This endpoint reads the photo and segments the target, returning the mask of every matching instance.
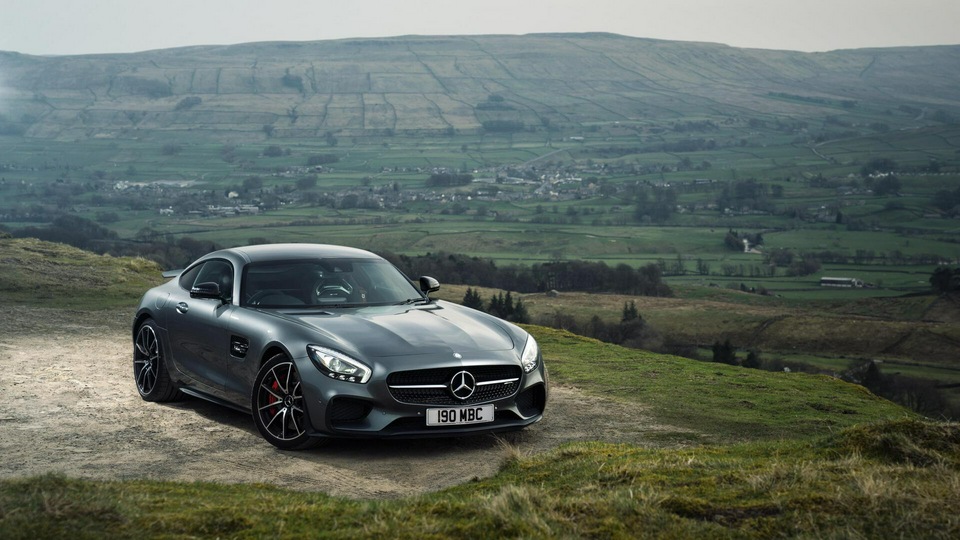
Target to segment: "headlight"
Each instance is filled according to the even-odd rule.
[[[527,341],[524,347],[521,357],[521,364],[524,372],[529,373],[535,369],[538,365],[539,349],[538,344],[532,336],[528,336]]]
[[[373,371],[363,363],[337,351],[313,345],[308,345],[307,350],[310,357],[319,370],[332,379],[357,383],[367,383]]]

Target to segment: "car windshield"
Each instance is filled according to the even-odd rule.
[[[390,305],[425,300],[425,298],[404,275],[387,261],[375,259],[324,259],[316,260],[287,261],[252,263],[245,267],[242,280],[241,305],[250,307],[271,308],[351,307],[367,305]]]

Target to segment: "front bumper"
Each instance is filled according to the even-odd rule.
[[[328,379],[318,372],[309,362],[300,367],[305,399],[313,436],[344,438],[421,438],[448,437],[519,430],[541,420],[548,396],[547,380],[541,358],[537,369],[524,375],[519,369],[519,381],[513,394],[486,401],[472,400],[460,403],[450,400],[450,396],[443,396],[434,402],[410,403],[399,401],[389,387],[386,376],[376,377],[364,385]],[[493,422],[448,426],[426,426],[427,409],[441,407],[475,406],[492,403],[495,412]],[[422,358],[407,364],[423,371],[438,370],[481,372],[492,367],[517,366],[517,359],[509,357],[498,359],[466,359],[459,363],[450,363],[445,356],[442,363],[432,363]],[[375,373],[388,373],[387,368],[374,367]],[[302,376],[306,371],[311,376]]]

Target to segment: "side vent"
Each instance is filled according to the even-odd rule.
[[[230,355],[237,358],[245,358],[249,348],[249,341],[245,338],[237,336],[231,336],[230,343]]]

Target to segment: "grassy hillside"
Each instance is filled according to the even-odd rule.
[[[87,309],[96,310],[116,308],[134,309],[138,299],[148,288],[162,283],[161,270],[156,263],[143,259],[102,256],[68,246],[30,239],[0,238],[0,296],[5,306],[18,303],[70,309]]]
[[[545,454],[529,455],[505,442],[502,470],[496,476],[427,495],[391,501],[346,500],[315,493],[290,492],[263,485],[180,484],[154,481],[91,482],[54,475],[0,481],[0,534],[3,538],[202,537],[385,537],[415,538],[468,537],[656,537],[899,536],[950,538],[960,534],[956,489],[960,479],[960,426],[928,422],[855,386],[831,378],[795,373],[770,373],[626,349],[542,327],[529,327],[541,345],[553,384],[574,386],[589,393],[641,408],[660,426],[656,449],[597,442],[568,444]],[[131,260],[95,256],[48,242],[1,240],[5,299],[9,291],[35,286],[66,294],[58,282],[73,274],[84,278],[80,305],[89,309],[136,301],[138,287],[149,286],[156,267]],[[42,305],[48,300],[25,294],[15,300]],[[125,287],[115,288],[116,276],[126,276]],[[108,299],[98,306],[95,296]]]
[[[905,414],[899,408],[857,386],[827,377],[787,373],[775,373],[701,362],[607,344],[560,331],[535,327],[534,332],[542,346],[553,380],[576,386],[592,393],[649,406],[655,418],[683,429],[682,433],[698,433],[697,440],[729,443],[748,440],[775,439],[815,436],[831,429],[896,417]]]

